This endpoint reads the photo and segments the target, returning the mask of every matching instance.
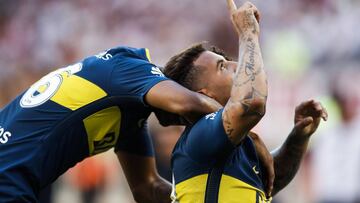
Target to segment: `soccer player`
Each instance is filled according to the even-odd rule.
[[[259,43],[259,13],[256,7],[248,2],[238,9],[232,0],[227,0],[233,24],[238,34],[240,43],[239,50],[239,62],[229,61],[215,50],[210,51],[201,44],[192,47],[173,57],[165,66],[164,74],[188,88],[213,98],[225,107],[211,114],[206,115],[193,125],[188,125],[175,147],[172,155],[173,187],[172,197],[174,202],[187,203],[213,203],[217,202],[226,203],[249,203],[270,202],[270,196],[275,194],[289,183],[296,173],[303,155],[306,150],[310,135],[317,129],[321,118],[326,119],[327,113],[320,103],[312,100],[303,103],[297,107],[295,114],[295,126],[282,147],[274,153],[275,179],[273,191],[263,179],[264,173],[262,165],[259,161],[256,142],[262,143],[259,137],[250,131],[261,119],[265,113],[267,93],[267,83]]]
[[[0,111],[0,202],[37,202],[39,191],[46,186],[50,184],[71,167],[85,158],[105,151],[114,147],[136,201],[141,202],[169,202],[171,186],[158,175],[155,169],[155,164],[151,142],[148,133],[146,120],[154,107],[181,115],[192,123],[201,115],[215,111],[220,107],[218,103],[203,95],[191,91],[166,78],[158,68],[150,62],[149,50],[126,47],[117,47],[87,58],[80,62],[50,73],[42,78]]]

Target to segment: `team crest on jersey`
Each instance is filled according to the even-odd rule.
[[[151,73],[155,75],[157,75],[161,77],[164,77],[164,75],[160,69],[159,67],[152,67],[151,69]]]

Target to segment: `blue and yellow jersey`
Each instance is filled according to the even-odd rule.
[[[173,202],[186,203],[260,203],[271,202],[265,198],[261,169],[252,140],[248,136],[243,140],[241,144],[235,147],[230,141],[224,130],[222,119],[222,110],[205,116],[192,126],[187,127],[177,143],[172,154],[173,188],[172,196]]]
[[[151,112],[144,100],[145,94],[156,84],[167,79],[156,66],[151,63],[148,49],[139,49],[127,47],[117,47],[94,56],[89,57],[78,63],[52,72],[42,78],[0,111],[0,197],[5,192],[1,189],[3,185],[16,184],[20,191],[25,191],[29,188],[36,191],[50,183],[69,168],[85,158],[105,151],[113,147],[117,150],[123,150],[128,152],[146,156],[152,156],[153,152],[151,143],[148,136],[146,120]]]

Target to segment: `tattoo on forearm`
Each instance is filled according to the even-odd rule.
[[[241,119],[248,117],[247,124],[245,124],[249,127],[258,122],[258,118],[263,116],[265,113],[265,105],[257,105],[257,102],[265,104],[267,97],[267,88],[265,71],[263,70],[263,66],[260,49],[258,42],[252,35],[244,38],[240,45],[239,52],[239,66],[235,74],[231,95],[231,99],[227,105],[229,107],[224,109],[223,116],[224,125],[226,134],[228,135],[230,139],[237,139],[235,143],[240,139],[233,135],[236,130],[237,123],[232,123],[240,117],[234,118],[234,114],[228,111],[230,110],[232,105],[238,106],[240,103],[242,110],[241,115]],[[251,25],[252,23],[247,24]]]
[[[308,141],[296,139],[298,137],[292,132],[288,137],[283,146],[274,153],[273,152],[274,160],[274,165],[276,177],[275,178],[274,185],[273,194],[275,194],[289,184],[296,174],[300,166],[303,157],[306,151]]]
[[[223,116],[225,131],[227,135],[231,135],[233,133],[234,129],[232,126],[231,120],[229,119],[228,110],[226,109],[225,108]]]
[[[239,68],[235,78],[234,85],[235,87],[239,87],[247,84],[255,80],[257,75],[258,75],[263,71],[262,67],[259,67],[256,71],[255,68],[255,54],[259,54],[255,52],[255,47],[256,45],[252,38],[248,38],[246,41],[246,50],[248,53],[248,59],[243,62]],[[243,75],[247,77],[243,81]],[[242,69],[242,68],[244,65],[244,75]]]
[[[262,93],[255,88],[255,82],[256,78],[263,70],[261,66],[257,66],[257,70],[255,69],[256,65],[255,58],[256,50],[256,45],[252,37],[246,40],[246,49],[247,55],[244,62],[241,66],[244,66],[244,71],[242,74],[241,70],[238,70],[235,81],[234,86],[236,88],[238,88],[249,83],[251,83],[250,91],[240,101],[243,107],[245,112],[242,116],[251,116],[256,115],[263,116],[265,112],[265,107],[262,109],[251,109],[251,102],[255,99],[267,100],[267,95]],[[245,75],[245,81],[242,81],[244,78]]]
[[[245,62],[245,74],[248,76],[250,76],[252,81],[255,79],[254,72],[255,72],[254,68],[255,64],[255,43],[251,40],[253,39],[249,38],[247,40],[248,44],[247,45],[247,49],[249,52],[249,56],[248,61]]]
[[[265,106],[261,109],[251,108],[251,101],[257,98],[264,100],[266,100],[267,96],[265,95],[263,95],[253,87],[252,88],[251,92],[248,93],[243,100],[240,101],[244,109],[244,113],[242,116],[242,117],[251,116],[263,116],[265,113]]]

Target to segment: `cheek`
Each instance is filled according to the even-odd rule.
[[[233,77],[231,76],[227,76],[229,77],[223,77],[219,86],[219,91],[225,96],[226,96],[230,95],[232,87],[233,81]]]
[[[233,84],[234,76],[234,74],[228,74],[226,78],[226,83],[227,87],[231,89]]]

